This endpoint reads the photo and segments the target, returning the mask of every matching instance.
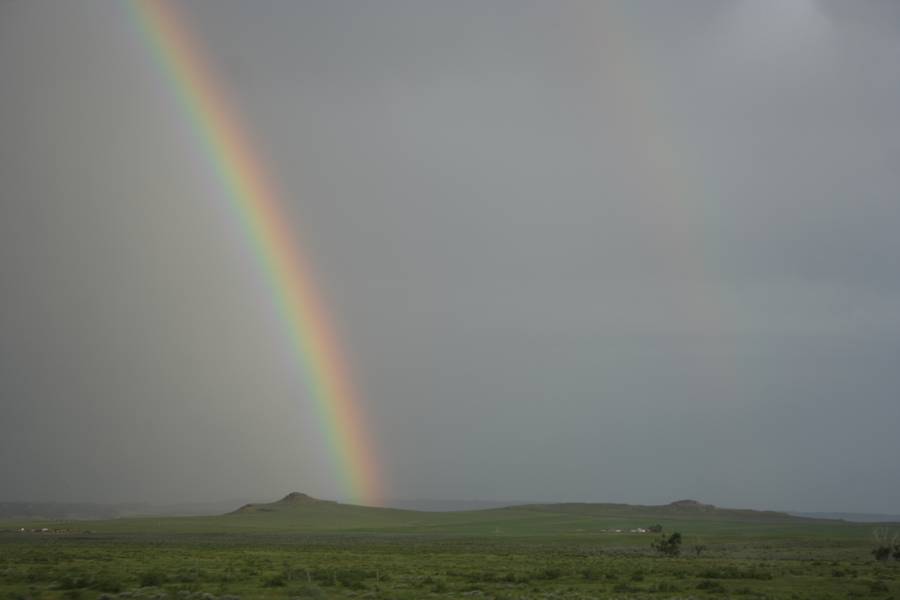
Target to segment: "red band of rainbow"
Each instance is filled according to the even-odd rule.
[[[344,494],[353,502],[376,505],[380,500],[379,479],[374,455],[363,425],[364,421],[347,366],[333,331],[328,313],[319,296],[310,268],[286,224],[281,199],[270,177],[247,138],[240,119],[227,100],[201,50],[197,39],[188,30],[169,0],[135,0],[131,3],[138,24],[162,72],[173,88],[188,123],[205,151],[233,209],[238,213],[275,296],[309,389]]]

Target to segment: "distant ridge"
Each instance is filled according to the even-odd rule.
[[[639,505],[619,503],[548,503],[519,504],[455,512],[460,515],[469,514],[527,511],[544,513],[576,515],[590,518],[660,520],[682,519],[691,520],[719,520],[778,523],[827,521],[827,519],[793,515],[785,512],[744,509],[722,508],[693,499],[680,499],[664,505]],[[323,516],[340,521],[345,517],[353,516],[353,521],[363,516],[377,520],[401,518],[404,520],[426,518],[427,512],[397,508],[369,507],[344,504],[330,500],[322,500],[301,492],[291,492],[275,502],[245,504],[228,515],[268,513],[281,518],[311,518],[315,515]]]
[[[734,531],[758,531],[756,527],[810,531],[823,527],[869,538],[870,528],[844,521],[804,518],[781,512],[722,508],[693,499],[681,499],[667,504],[651,506],[607,503],[533,503],[479,510],[432,512],[345,504],[330,500],[323,500],[301,492],[292,492],[272,502],[246,504],[235,510],[217,516],[116,518],[91,522],[91,531],[127,533],[151,532],[203,533],[250,532],[283,534],[323,532],[446,534],[463,535],[643,535],[652,526],[659,525],[667,531],[693,532],[724,527]],[[1,532],[32,524],[8,522],[0,524]]]
[[[251,517],[254,524],[261,524],[260,519],[275,518],[279,527],[326,527],[409,526],[434,520],[441,521],[455,514],[460,517],[519,512],[578,516],[596,519],[644,522],[674,520],[720,520],[765,523],[799,523],[855,521],[879,522],[900,521],[887,515],[864,517],[843,513],[794,513],[745,509],[722,508],[693,499],[682,499],[661,505],[639,505],[620,503],[521,503],[505,504],[497,502],[490,506],[472,501],[430,510],[412,506],[380,507],[360,506],[322,499],[295,490],[275,501],[246,503],[228,512],[226,506],[178,506],[156,508],[140,504],[107,505],[84,503],[54,503],[0,502],[0,518],[101,520],[141,516],[186,515],[197,514]]]
[[[794,515],[785,512],[744,509],[722,508],[691,499],[682,499],[663,505],[638,505],[615,503],[559,503],[522,505],[515,508],[545,512],[576,514],[588,516],[662,518],[682,518],[689,519],[702,518],[743,521],[778,522],[806,522],[827,520]]]
[[[528,502],[512,501],[458,499],[408,498],[384,499],[384,506],[401,509],[431,512],[458,512],[501,508],[525,504]]]
[[[699,511],[715,510],[716,506],[709,504],[704,504],[696,500],[688,499],[678,500],[665,505],[674,509],[679,509]]]
[[[110,519],[128,515],[140,514],[145,507],[140,503],[122,504],[106,504],[81,502],[0,502],[0,518],[63,519],[83,520],[100,519]]]
[[[840,520],[849,522],[866,523],[900,523],[900,514],[852,513],[854,512],[795,512],[791,511],[790,514],[795,516],[815,519]]]
[[[213,502],[185,502],[177,504],[155,504],[143,502],[100,503],[96,502],[8,501],[0,501],[0,519],[45,519],[90,520],[126,518],[142,516],[181,516],[220,515],[242,501],[233,499]]]
[[[328,500],[322,500],[300,492],[290,492],[279,500],[271,503],[252,503],[246,504],[229,514],[241,514],[259,512],[274,512],[286,507],[301,506],[326,505],[337,505],[337,502]]]

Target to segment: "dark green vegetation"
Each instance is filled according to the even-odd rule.
[[[205,600],[230,596],[250,598],[743,598],[825,599],[900,598],[900,561],[875,561],[872,525],[795,518],[780,513],[725,510],[687,501],[656,507],[600,504],[533,505],[471,512],[434,513],[349,506],[293,494],[276,503],[246,506],[230,514],[216,517],[121,519],[106,521],[0,523],[0,581],[0,599],[37,598],[83,600],[122,598]],[[629,533],[662,524],[663,532]],[[21,527],[51,530],[41,533],[15,531]]]

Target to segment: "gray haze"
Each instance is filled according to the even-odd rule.
[[[283,191],[291,224],[314,265],[363,397],[389,498],[664,502],[687,496],[724,506],[898,513],[900,494],[900,3],[892,1],[791,0],[560,2],[514,0],[257,2],[198,0],[183,4],[186,23],[196,32]],[[0,500],[194,502],[236,497],[269,500],[295,489],[322,497],[340,497],[313,411],[259,263],[123,2],[0,2]]]

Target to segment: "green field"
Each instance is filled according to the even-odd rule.
[[[0,522],[0,593],[8,598],[131,599],[296,598],[780,598],[791,599],[900,598],[900,561],[876,562],[871,555],[873,525],[796,518],[779,513],[717,509],[691,502],[655,507],[603,504],[559,504],[522,506],[490,510],[439,513],[351,506],[292,494],[277,503],[249,505],[228,515],[208,517],[119,519],[104,521]],[[678,557],[663,557],[650,546],[661,534],[628,532],[655,524],[663,525],[663,535],[680,532],[684,540]]]

